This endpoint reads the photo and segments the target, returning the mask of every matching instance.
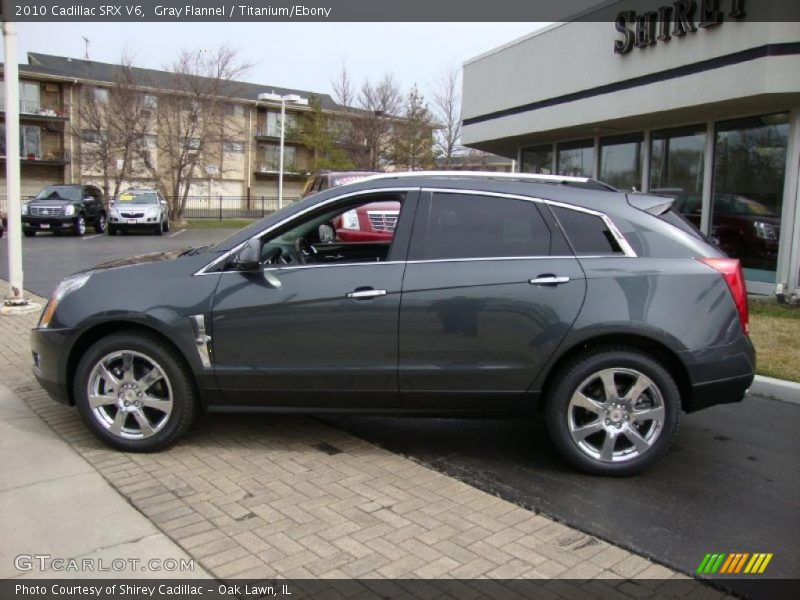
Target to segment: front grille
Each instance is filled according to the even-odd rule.
[[[380,232],[394,232],[397,222],[399,214],[399,211],[388,211],[384,212],[372,211],[368,211],[367,213],[373,231]]]
[[[60,216],[62,213],[62,208],[57,206],[29,206],[29,214],[32,216],[45,216],[49,217],[56,216]]]
[[[131,219],[144,217],[144,213],[142,212],[121,212],[120,215],[124,218],[131,218]]]

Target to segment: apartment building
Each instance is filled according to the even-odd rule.
[[[87,156],[85,144],[91,143],[81,116],[80,104],[89,92],[101,101],[120,78],[121,65],[29,52],[27,64],[19,65],[21,188],[23,197],[33,195],[46,184],[83,182],[102,185],[102,174]],[[189,195],[251,198],[277,196],[280,146],[280,103],[260,100],[259,95],[265,93],[281,95],[292,94],[308,99],[314,96],[319,100],[322,110],[335,120],[346,122],[350,115],[327,94],[236,81],[223,101],[228,135],[211,153],[206,152],[206,164],[198,165],[199,174],[189,190]],[[286,105],[286,137],[284,145],[284,198],[299,196],[311,165],[312,151],[301,143],[296,133],[299,115],[310,107]],[[171,87],[172,75],[164,71],[134,68],[132,72],[149,109],[158,111],[166,94],[175,94]],[[155,183],[151,173],[137,156],[123,185],[151,186]],[[146,159],[157,164],[159,159],[154,131],[144,136],[149,149]],[[5,112],[1,112],[0,120],[0,162],[5,163]],[[2,86],[0,86],[0,111],[6,109]],[[5,171],[3,167],[0,191],[5,185]]]

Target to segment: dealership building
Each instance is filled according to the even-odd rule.
[[[716,241],[726,252],[742,260],[751,293],[800,292],[800,21],[770,22],[755,18],[749,1],[725,0],[718,2],[656,2],[642,13],[639,4],[624,0],[607,4],[574,20],[555,24],[468,61],[464,67],[463,112],[463,144],[514,159],[524,172],[595,177],[622,190],[634,190],[674,196],[674,207]],[[777,9],[781,2],[762,0],[759,6]]]

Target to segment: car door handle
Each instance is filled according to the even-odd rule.
[[[567,276],[561,276],[551,275],[541,275],[533,279],[529,279],[529,283],[533,285],[557,285],[570,282],[570,278]]]
[[[358,288],[352,292],[346,294],[346,297],[349,298],[359,300],[368,299],[376,297],[383,296],[387,294],[387,290],[383,290],[368,288]]]

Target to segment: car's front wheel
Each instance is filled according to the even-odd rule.
[[[117,333],[101,339],[88,349],[79,362],[74,383],[74,395],[82,420],[97,437],[105,443],[120,450],[145,452],[159,450],[171,444],[188,429],[193,419],[196,401],[189,371],[175,351],[155,336],[137,333]]]
[[[605,348],[579,356],[563,367],[556,376],[546,408],[547,424],[552,440],[563,457],[578,468],[589,473],[603,475],[628,475],[641,471],[662,456],[671,443],[677,430],[680,414],[680,393],[673,377],[654,357],[631,348]]]
[[[106,218],[104,214],[101,214],[96,220],[94,225],[94,229],[96,233],[101,234],[105,232],[106,228]]]
[[[25,237],[33,237],[36,235],[36,231],[34,230],[27,229],[23,229],[23,233]]]
[[[83,215],[80,215],[75,219],[73,232],[75,236],[81,236],[85,235],[86,231],[86,223],[85,219]]]

